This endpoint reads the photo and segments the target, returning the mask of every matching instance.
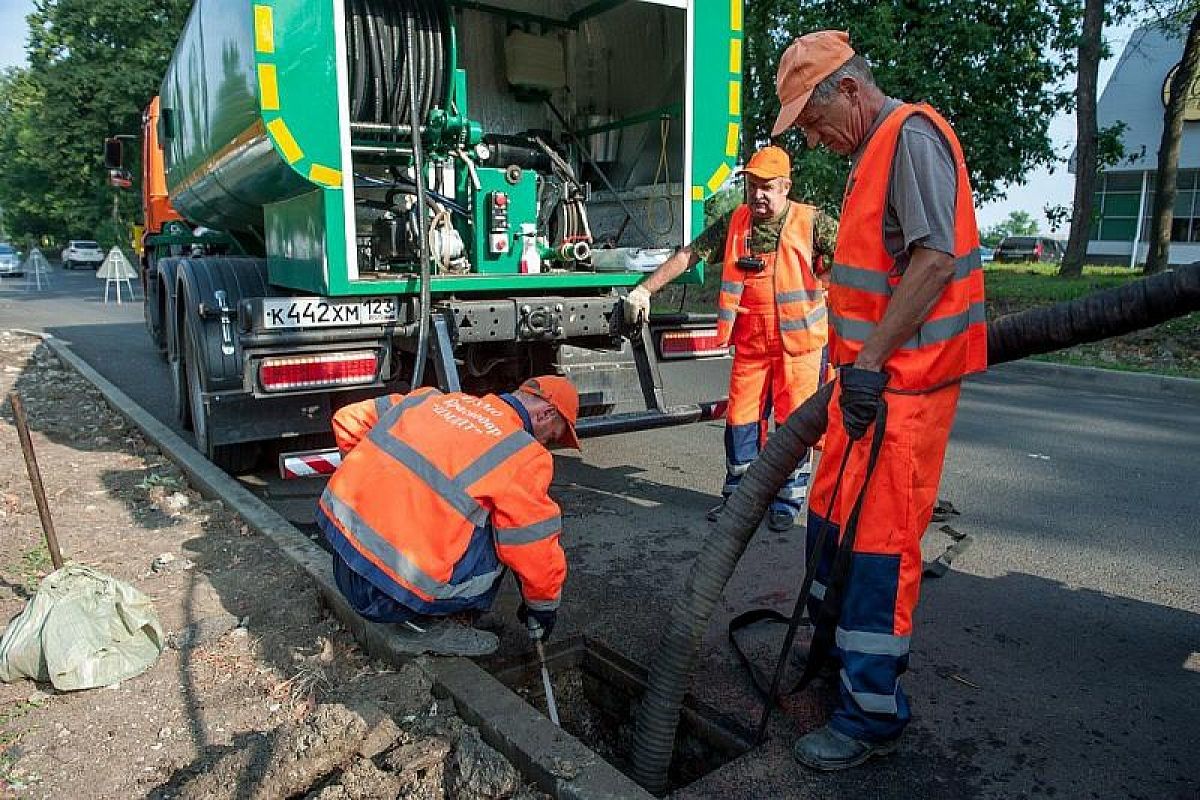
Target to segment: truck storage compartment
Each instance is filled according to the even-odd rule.
[[[663,254],[699,231],[704,198],[720,187],[738,155],[742,16],[738,3],[691,9],[688,0],[608,2],[513,0],[484,4],[436,0],[197,0],[162,84],[159,133],[170,201],[190,222],[234,234],[246,253],[265,255],[272,286],[315,296],[418,294],[422,249],[430,255],[433,292],[600,291],[634,284],[643,270]],[[616,247],[636,254],[593,258],[593,251]]]

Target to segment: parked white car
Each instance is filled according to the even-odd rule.
[[[80,266],[90,267],[94,270],[99,268],[104,261],[105,255],[96,241],[88,240],[70,240],[67,247],[63,249],[61,257],[63,270],[68,270]]]
[[[9,244],[5,243],[0,243],[0,276],[18,276],[23,274],[20,258],[20,254]]]

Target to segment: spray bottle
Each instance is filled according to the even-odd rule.
[[[530,223],[522,223],[520,231],[522,242],[522,249],[519,264],[519,273],[524,274],[536,274],[542,272],[542,259],[537,247],[536,226]]]

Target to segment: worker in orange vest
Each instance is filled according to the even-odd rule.
[[[628,294],[624,307],[627,322],[632,324],[648,316],[651,295],[700,261],[723,264],[718,305],[718,332],[722,345],[734,345],[725,436],[726,479],[722,489],[723,502],[708,513],[713,521],[764,445],[772,412],[778,425],[821,385],[827,337],[825,289],[817,276],[824,260],[832,256],[837,228],[835,220],[812,206],[788,200],[792,184],[790,159],[786,151],[772,145],[756,152],[744,169],[746,202],[709,225],[691,244],[680,249]],[[806,455],[771,504],[767,525],[773,531],[791,530],[807,496],[810,465]]]
[[[405,652],[476,656],[495,652],[498,637],[451,617],[472,617],[490,608],[507,567],[515,573],[523,599],[517,615],[544,639],[552,631],[567,569],[559,540],[562,526],[559,506],[548,495],[554,463],[547,446],[554,444],[579,449],[575,430],[579,401],[575,387],[564,377],[544,376],[527,380],[513,393],[478,397],[458,392],[445,393],[427,387],[349,405],[336,412],[332,425],[343,460],[320,498],[316,522],[332,548],[335,578],[340,591],[358,614],[371,621],[396,623],[396,640]]]
[[[807,527],[810,550],[824,529],[838,545],[822,551],[808,613],[818,623],[811,652],[819,659],[818,641],[829,641],[839,664],[840,702],[827,725],[800,738],[793,752],[801,763],[819,770],[844,769],[893,750],[911,715],[898,679],[907,666],[922,569],[920,542],[935,505],[944,456],[964,376],[986,369],[984,287],[972,193],[961,145],[948,122],[930,107],[892,100],[877,87],[867,62],[853,50],[845,32],[822,31],[799,37],[783,54],[776,79],[781,108],[772,135],[796,127],[812,148],[819,144],[852,160],[829,288],[830,358],[838,373],[824,449],[813,483]]]

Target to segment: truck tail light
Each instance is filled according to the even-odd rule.
[[[258,372],[260,385],[264,392],[276,392],[317,388],[370,384],[375,382],[378,370],[378,354],[372,351],[358,351],[356,352],[328,353],[308,356],[266,358],[260,364]]]
[[[722,345],[716,328],[703,328],[699,329],[690,329],[670,330],[662,333],[659,340],[659,349],[662,359],[703,357],[708,356],[722,356],[728,353],[728,345]]]

